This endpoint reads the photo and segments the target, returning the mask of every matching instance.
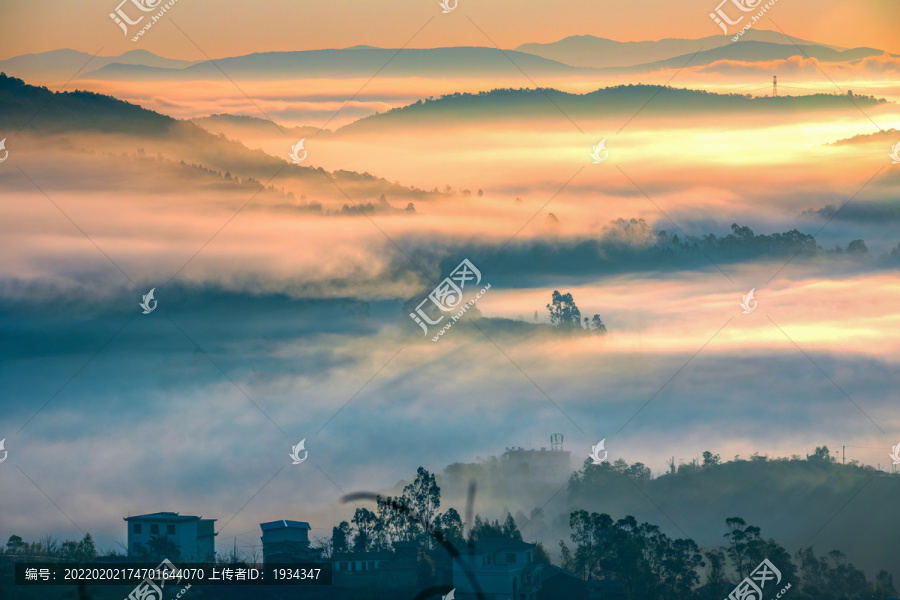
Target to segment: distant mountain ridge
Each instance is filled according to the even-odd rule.
[[[719,35],[695,39],[670,38],[654,41],[621,42],[589,35],[577,35],[567,37],[552,43],[529,43],[518,46],[516,50],[575,66],[590,68],[631,67],[642,64],[651,63],[683,55],[732,45],[731,37]],[[789,38],[780,32],[750,29],[746,31],[737,45],[750,41],[787,45],[813,45],[822,46],[838,51],[845,48],[794,38]]]
[[[46,84],[55,83],[64,83],[83,70],[95,70],[114,63],[158,68],[181,69],[197,63],[199,61],[186,61],[161,57],[143,49],[132,50],[117,56],[95,57],[90,54],[69,49],[61,49],[42,53],[21,55],[0,61],[0,72],[34,83]]]
[[[655,62],[628,67],[619,67],[604,69],[610,72],[644,73],[662,69],[676,69],[685,66],[705,66],[721,60],[752,62],[783,60],[798,56],[815,59],[821,62],[846,62],[883,54],[882,50],[862,47],[839,51],[825,46],[817,45],[807,45],[800,48],[793,45],[751,41],[742,41],[717,48],[678,56]]]
[[[224,133],[228,137],[235,139],[235,135],[228,135],[232,132],[242,132],[255,135],[271,136],[279,129],[283,131],[283,135],[292,135],[299,138],[317,135],[327,136],[333,132],[329,130],[321,130],[317,127],[308,126],[294,127],[277,124],[273,127],[273,123],[267,119],[242,115],[222,114],[213,114],[206,117],[201,117],[190,119],[191,122],[215,134]]]
[[[110,64],[80,76],[79,79],[123,80],[136,79],[222,79],[220,68],[231,77],[246,79],[288,79],[308,77],[370,77],[376,72],[381,77],[418,77],[481,76],[490,77],[521,76],[516,65],[534,76],[588,74],[594,70],[575,67],[529,54],[484,47],[460,47],[401,50],[364,47],[355,48],[285,52],[269,52],[217,59],[214,63],[206,61],[184,68],[166,68],[117,64]]]
[[[730,37],[718,35],[695,39],[670,38],[656,41],[622,42],[589,35],[570,36],[551,43],[528,43],[509,50],[478,46],[416,49],[381,48],[361,45],[340,49],[264,52],[215,59],[215,65],[210,61],[186,61],[160,57],[145,50],[133,50],[116,57],[99,57],[69,49],[18,56],[0,61],[0,71],[39,84],[62,83],[73,77],[82,80],[184,80],[221,78],[220,68],[231,76],[246,79],[285,79],[311,77],[370,77],[375,74],[398,77],[451,77],[474,76],[493,77],[520,76],[519,68],[534,76],[593,75],[603,73],[641,73],[662,68],[681,67],[690,57],[693,67],[724,59],[751,61],[782,59],[805,54],[823,61],[846,61],[883,53],[875,48],[845,48],[786,36],[779,32],[751,29],[737,42],[731,43]]]

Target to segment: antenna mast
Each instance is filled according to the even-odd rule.
[[[563,451],[563,442],[564,438],[563,434],[559,433],[555,433],[551,435],[551,451]]]

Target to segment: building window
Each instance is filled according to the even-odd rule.
[[[134,523],[136,524],[133,524],[133,533],[136,534],[141,534],[142,532],[142,525],[138,523]]]
[[[174,524],[170,524],[168,525],[167,526],[167,535],[174,535],[176,532],[175,526]]]
[[[515,553],[507,553],[506,556],[506,560],[507,564],[512,564],[516,563],[516,557]]]
[[[134,554],[141,554],[141,543],[139,542],[133,542],[133,546],[132,549]],[[139,525],[136,527],[140,527]]]
[[[159,525],[157,524],[151,524],[151,534],[155,535],[160,533],[159,532]]]

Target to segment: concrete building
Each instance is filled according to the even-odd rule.
[[[204,519],[198,516],[187,516],[172,512],[159,512],[123,518],[127,523],[128,555],[134,557],[142,556],[149,550],[147,544],[152,538],[166,537],[179,548],[179,559],[183,560],[198,561],[215,560],[215,537],[214,524],[217,519]]]
[[[486,539],[476,542],[474,546],[461,549],[461,556],[453,558],[453,585],[456,590],[456,600],[476,600],[478,587],[486,600],[538,600],[541,584],[542,565],[533,561],[534,544],[504,539]]]
[[[413,542],[394,542],[392,550],[366,552],[336,553],[333,558],[333,587],[360,590],[369,590],[373,593],[399,592],[406,593],[415,590],[419,583],[418,546]]]
[[[511,475],[523,479],[535,479],[549,481],[564,480],[568,478],[572,471],[571,452],[563,450],[563,434],[551,434],[551,448],[542,447],[538,450],[526,450],[520,447],[508,447],[501,458],[507,470]]]
[[[290,563],[313,562],[321,561],[323,550],[312,546],[309,537],[310,525],[306,522],[286,520],[280,520],[260,524],[262,534],[261,539],[263,547],[263,564],[276,563]]]

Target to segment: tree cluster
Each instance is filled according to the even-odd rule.
[[[4,551],[0,553],[24,559],[48,558],[63,561],[84,562],[89,561],[97,557],[98,553],[90,533],[86,533],[80,541],[72,540],[66,540],[60,544],[57,539],[49,535],[44,536],[40,541],[32,542],[27,542],[17,535],[10,536]]]
[[[609,514],[589,513],[584,510],[575,510],[570,516],[571,539],[575,546],[571,549],[560,539],[561,566],[587,580],[609,579],[621,582],[626,599],[688,598],[701,579],[696,569],[705,564],[699,547],[690,539],[671,539],[660,531],[659,527],[648,523],[639,524],[631,515],[614,522]]]
[[[692,539],[671,539],[650,523],[639,524],[631,515],[614,522],[609,515],[577,510],[570,514],[572,549],[560,539],[561,566],[587,580],[613,580],[621,583],[624,600],[720,600],[727,597],[734,588],[766,559],[780,571],[781,578],[773,588],[772,595],[790,583],[795,600],[856,600],[883,599],[896,594],[891,574],[882,569],[872,582],[866,579],[864,572],[854,567],[842,552],[834,550],[819,558],[811,547],[802,548],[792,558],[788,551],[772,538],[763,539],[760,529],[737,517],[726,518],[726,545],[703,552]]]
[[[332,529],[331,549],[332,553],[360,552],[390,550],[394,542],[416,542],[419,547],[425,550],[435,548],[437,536],[452,543],[462,541],[463,531],[462,518],[453,507],[440,514],[440,489],[433,474],[420,466],[414,481],[406,486],[398,497],[378,496],[376,500],[376,511],[365,508],[357,508],[350,523],[344,521]]]
[[[551,303],[546,305],[549,312],[551,325],[563,331],[585,331],[597,334],[604,334],[608,331],[597,313],[590,319],[584,317],[582,323],[582,315],[573,298],[571,293],[562,294],[557,290],[553,290]]]

